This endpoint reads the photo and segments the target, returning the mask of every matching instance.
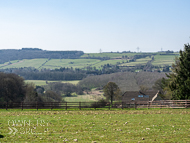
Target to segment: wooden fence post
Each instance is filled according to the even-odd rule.
[[[79,102],[79,108],[81,111],[81,102]]]
[[[66,107],[65,107],[67,111],[67,101],[66,103],[65,101]]]
[[[36,102],[36,108],[38,111],[38,102]]]
[[[123,109],[123,101],[122,103],[122,111]]]
[[[136,101],[134,102],[135,106],[135,110],[137,108]]]
[[[150,106],[150,102],[148,100],[148,110]]]
[[[96,111],[97,102],[95,102],[95,108],[94,108]]]
[[[22,101],[21,105],[22,111],[23,109],[23,103]]]
[[[162,109],[162,103],[160,101],[160,109]]]
[[[8,107],[8,102],[6,102],[6,111]]]
[[[109,109],[110,111],[110,107],[111,103],[109,101]]]
[[[185,100],[185,108],[187,108],[187,100]]]
[[[131,102],[130,100],[129,108],[131,108]]]

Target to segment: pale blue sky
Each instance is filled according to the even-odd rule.
[[[0,0],[0,49],[19,49],[26,47],[40,48],[46,50],[81,50],[87,53],[98,53],[101,48],[103,52],[132,51],[137,51],[138,46],[142,52],[151,52],[163,50],[171,50],[178,51],[183,48],[183,45],[190,42],[190,0]]]

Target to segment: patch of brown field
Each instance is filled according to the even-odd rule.
[[[92,97],[92,99],[96,100],[96,101],[101,99],[104,98],[103,93],[103,91],[99,90],[94,90],[87,92],[86,91],[83,93]]]
[[[89,92],[84,91],[86,92],[83,92],[88,95],[102,96],[103,95],[103,91],[99,90],[93,90]]]

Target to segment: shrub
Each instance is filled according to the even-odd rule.
[[[97,102],[95,102],[91,104],[91,108],[102,108],[106,106],[107,105],[107,101],[104,99],[102,99]]]

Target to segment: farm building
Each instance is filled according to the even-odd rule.
[[[122,96],[122,100],[123,102],[128,101],[148,101],[161,100],[161,97],[159,95],[159,91],[155,91],[151,90],[152,91],[126,91]]]

